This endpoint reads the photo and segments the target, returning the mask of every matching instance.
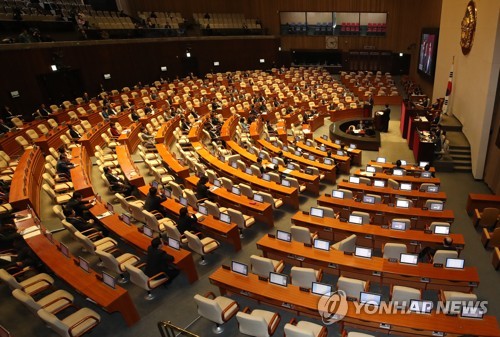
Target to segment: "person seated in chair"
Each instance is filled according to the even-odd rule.
[[[108,181],[111,187],[111,188],[114,192],[121,193],[127,196],[129,196],[133,194],[138,194],[137,192],[137,188],[128,182],[113,174],[112,173],[109,167],[105,167],[104,170],[105,177]]]
[[[162,214],[163,217],[166,217],[167,213],[166,209],[161,205],[162,202],[166,200],[166,196],[160,195],[159,196],[157,188],[153,187],[151,187],[145,201],[144,208],[145,210],[149,212],[156,211]]]
[[[68,125],[69,133],[73,141],[78,141],[82,136],[79,132],[75,130],[71,124]]]
[[[67,178],[70,179],[71,173],[70,174],[70,169],[74,168],[75,166],[65,155],[61,155],[58,160],[56,166],[56,172],[63,175]]]
[[[110,132],[113,138],[118,138],[121,134],[119,130],[117,128],[115,124],[111,124],[110,127]]]
[[[434,248],[432,247],[426,247],[421,250],[418,257],[420,262],[430,262],[432,259],[434,255],[438,250],[457,251],[457,247],[453,245],[453,239],[450,237],[445,237],[442,244]]]
[[[201,176],[196,186],[196,196],[198,200],[202,199],[206,199],[213,200],[213,196],[208,187],[207,184],[209,180],[207,176]]]
[[[87,200],[84,201],[83,198],[82,194],[79,192],[74,192],[71,199],[68,201],[64,207],[64,209],[72,210],[75,212],[76,216],[81,217],[85,219],[90,219],[91,217],[89,210],[91,208],[96,204]]]
[[[87,220],[81,217],[77,216],[73,209],[65,208],[63,212],[66,218],[65,220],[74,226],[78,231],[83,232],[90,229],[93,229],[103,234],[103,236],[108,236],[109,232],[106,228],[100,225],[95,223],[93,219]]]
[[[168,283],[170,283],[174,278],[178,276],[179,271],[174,264],[174,257],[170,255],[162,249],[163,243],[161,239],[159,237],[152,239],[151,244],[148,248],[147,253],[145,273],[148,277],[153,277],[159,273],[164,272],[169,279]]]
[[[179,217],[177,223],[177,227],[178,231],[183,235],[186,230],[189,231],[197,231],[197,219],[195,215],[193,214],[189,214],[188,209],[187,207],[182,207],[179,212]]]

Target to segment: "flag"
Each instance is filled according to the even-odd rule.
[[[453,79],[454,73],[454,61],[453,59],[449,75],[445,96],[443,105],[442,110],[444,114],[447,114],[447,112],[449,104],[450,97],[452,90]]]

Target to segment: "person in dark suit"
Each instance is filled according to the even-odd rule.
[[[113,174],[112,173],[109,167],[105,167],[104,170],[105,176],[109,183],[113,191],[124,194],[127,196],[129,196],[137,191],[137,188],[126,181],[117,176]]]
[[[164,272],[169,279],[169,283],[179,274],[179,270],[178,270],[173,263],[174,261],[174,257],[165,252],[162,248],[163,244],[162,240],[159,238],[155,238],[151,241],[151,245],[148,247],[147,254],[145,273],[148,277],[153,277],[159,273]]]
[[[65,208],[63,212],[66,218],[65,220],[74,226],[78,231],[82,232],[91,229],[101,232],[106,237],[109,233],[107,229],[95,223],[93,219],[87,220],[81,217],[78,217],[73,209]]]
[[[196,196],[198,200],[201,199],[212,199],[212,196],[210,191],[207,185],[208,181],[209,181],[207,176],[202,176],[199,180],[196,186]]]
[[[76,216],[81,217],[85,219],[90,219],[90,214],[89,209],[93,207],[95,205],[88,200],[84,201],[83,202],[83,197],[81,193],[79,192],[74,192],[71,199],[68,201],[64,207],[64,209],[68,210],[72,210],[75,212]]]
[[[195,215],[193,214],[189,215],[187,207],[182,207],[179,212],[179,217],[177,223],[177,227],[178,231],[182,234],[187,230],[188,231],[196,231],[197,219]]]
[[[160,213],[165,217],[167,213],[165,209],[161,204],[162,202],[166,200],[167,199],[163,196],[158,195],[158,191],[156,187],[151,187],[145,201],[144,208],[145,210],[149,212],[156,211]]]
[[[434,248],[432,247],[426,247],[421,250],[419,254],[419,261],[424,262],[429,262],[437,251],[440,250],[457,251],[457,247],[453,245],[453,239],[450,237],[445,237],[442,244]]]
[[[180,123],[180,127],[182,131],[182,132],[186,133],[189,132],[191,126],[189,122],[183,117],[182,116]]]
[[[140,119],[140,117],[137,113],[134,108],[131,108],[130,111],[131,111],[130,115],[133,121],[136,122]]]
[[[3,119],[0,119],[0,133],[6,133],[10,131],[10,129],[4,121]]]
[[[73,141],[75,141],[79,140],[82,136],[78,131],[74,130],[72,125],[70,124],[68,125],[69,133]]]
[[[40,116],[43,117],[49,117],[51,115],[51,111],[50,110],[46,108],[45,104],[41,104],[40,108],[37,110]]]
[[[382,131],[384,132],[388,132],[388,130],[390,118],[391,109],[390,109],[388,104],[386,104],[383,113],[382,117],[383,125]]]
[[[70,173],[70,169],[74,168],[75,166],[74,164],[70,162],[68,158],[65,156],[61,155],[56,165],[56,171],[58,174],[62,174],[69,178],[71,174]]]

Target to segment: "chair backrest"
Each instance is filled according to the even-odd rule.
[[[397,304],[397,308],[405,308],[409,306],[411,300],[420,300],[422,296],[421,295],[421,290],[413,288],[404,286],[393,286],[391,294],[391,301],[393,304]]]
[[[60,205],[56,205],[54,206],[53,207],[53,212],[58,216],[60,220],[64,220],[65,219],[65,215],[64,215],[62,207]]]
[[[115,197],[119,200],[121,207],[127,212],[131,211],[130,210],[130,208],[129,204],[123,195],[119,193],[115,193]]]
[[[198,209],[198,200],[194,192],[190,189],[184,189],[183,191],[186,196],[189,206],[193,207],[194,209]]]
[[[351,199],[353,198],[353,194],[351,190],[343,189],[338,189],[338,191],[342,191],[343,193],[344,199]]]
[[[407,251],[407,247],[405,244],[393,243],[386,243],[383,248],[383,257],[384,259],[388,259],[393,258],[399,260],[401,252],[402,253],[406,253]]]
[[[312,268],[306,268],[293,266],[291,269],[291,276],[292,284],[300,287],[310,289],[312,286],[312,282],[318,282],[318,272]]]
[[[446,263],[446,259],[449,258],[456,258],[458,257],[458,253],[457,251],[449,250],[437,250],[434,255],[433,258],[432,262],[435,264],[441,264],[445,265]]]
[[[335,217],[335,213],[333,209],[328,207],[322,206],[316,206],[314,207],[323,210],[323,213],[324,217],[329,217],[333,218]]]
[[[497,208],[484,208],[482,213],[481,214],[481,218],[479,222],[479,226],[484,227],[488,227],[493,226],[497,220],[500,214],[500,210]]]
[[[312,239],[311,238],[311,234],[309,228],[301,226],[292,225],[291,228],[291,232],[292,238],[294,241],[298,241],[304,243],[311,244]]]
[[[262,277],[268,278],[270,272],[274,272],[275,270],[274,265],[272,260],[268,258],[262,257],[255,255],[251,255],[250,259],[251,261],[251,272]]]
[[[430,199],[426,200],[426,201],[424,205],[424,207],[426,207],[430,209],[431,204],[444,204],[442,200],[439,200]]]
[[[369,224],[370,222],[370,217],[369,213],[365,212],[357,211],[353,211],[351,214],[355,216],[359,216],[362,217],[362,224]]]
[[[42,308],[43,309],[39,309],[37,313],[40,318],[55,332],[60,336],[67,337],[73,336],[68,332],[70,327],[66,325],[63,321],[59,319],[53,314]]]
[[[205,255],[203,248],[203,244],[197,235],[194,234],[188,231],[185,231],[184,233],[188,241],[188,247],[195,252],[201,255]]]
[[[47,122],[51,128],[56,128],[58,127],[58,123],[53,119],[48,119]]]
[[[434,232],[436,226],[450,227],[450,224],[446,222],[432,222],[429,227],[429,230],[433,232]]]
[[[352,235],[338,242],[333,245],[332,246],[333,249],[346,252],[354,252],[355,250],[356,242],[356,238],[357,238],[355,234],[352,234]]]
[[[180,198],[182,195],[183,197],[182,189],[178,183],[171,181],[170,180],[169,185],[172,189],[172,195],[176,198]]]
[[[401,222],[405,224],[405,230],[408,230],[410,228],[411,224],[411,223],[410,219],[399,218],[395,218],[393,219],[392,220],[392,221],[397,222]]]
[[[233,183],[230,179],[225,177],[222,177],[218,179],[220,179],[222,183],[222,185],[226,190],[231,191],[233,184]]]
[[[159,223],[155,215],[148,211],[144,209],[143,208],[142,213],[143,214],[147,226],[157,232],[160,232]]]
[[[55,186],[55,182],[53,178],[47,173],[43,173],[42,176],[45,182],[47,182],[50,186],[54,187]]]
[[[130,277],[130,281],[141,288],[147,290],[152,290],[149,286],[148,278],[146,274],[139,268],[133,265],[128,264],[126,267]]]
[[[313,331],[300,328],[295,325],[288,323],[286,323],[284,327],[284,332],[287,337],[317,337],[317,336]]]
[[[214,300],[197,294],[193,297],[197,305],[198,310],[198,314],[211,321],[220,324],[224,323],[222,310],[219,304]]]
[[[17,117],[15,117],[11,119],[11,122],[17,127],[22,127],[23,125],[23,121]]]
[[[399,189],[399,184],[396,180],[392,179],[388,179],[388,183],[387,183],[389,188],[395,189]]]
[[[94,243],[87,237],[78,231],[74,233],[75,239],[76,237],[79,242],[89,253],[94,254],[96,249]]]
[[[372,194],[366,194],[366,196],[373,197],[375,201],[373,202],[377,204],[378,204],[382,202],[382,197],[380,195]]]
[[[39,135],[32,129],[28,129],[30,130],[26,130],[26,134],[28,135],[30,139],[34,140],[39,138]]]
[[[122,272],[120,269],[118,261],[115,256],[108,252],[102,250],[98,250],[97,249],[96,254],[103,263],[105,268],[114,272],[117,273],[121,274]]]
[[[354,298],[359,299],[360,295],[361,292],[365,291],[366,281],[340,276],[337,282],[337,289],[339,290],[343,290],[346,294],[347,297],[351,297]]]
[[[50,197],[53,201],[54,203],[56,200],[56,195],[52,188],[47,184],[43,184],[42,187],[42,188]]]
[[[236,315],[239,327],[239,331],[243,334],[254,336],[268,336],[269,334],[267,321],[262,316],[254,315],[242,312],[238,312]]]
[[[21,289],[22,290],[23,288],[15,278],[4,269],[0,269],[0,280],[1,280],[8,285],[11,290],[17,289]]]
[[[208,177],[210,183],[213,183],[214,180],[217,179],[217,174],[215,173],[216,172],[210,169],[208,169],[206,170],[205,171]]]
[[[371,184],[371,179],[366,177],[359,177],[359,180],[361,184]]]
[[[240,182],[239,186],[241,194],[251,199],[253,198],[254,193],[252,189],[249,185],[241,183]]]
[[[182,241],[181,239],[181,235],[179,231],[176,226],[172,223],[166,223],[165,226],[166,233],[168,237],[176,240],[180,242]]]
[[[206,200],[204,203],[207,208],[208,213],[213,216],[218,218],[220,216],[220,212],[219,208],[216,203],[212,202],[213,201]]]
[[[23,304],[34,314],[36,314],[38,310],[42,308],[42,306],[38,303],[29,295],[20,289],[14,289],[12,292],[13,297],[20,301]]]
[[[16,136],[18,137],[15,137],[16,142],[24,148],[25,148],[30,145],[29,144],[24,137],[20,136]]]

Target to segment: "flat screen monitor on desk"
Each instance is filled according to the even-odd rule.
[[[246,276],[248,275],[248,265],[236,261],[232,261],[231,266],[231,270],[236,273]]]
[[[322,144],[323,145],[320,145],[319,149],[324,152],[326,152],[327,151],[326,146]]]
[[[378,157],[376,160],[376,162],[381,163],[386,163],[386,158],[382,157]]]
[[[360,182],[360,181],[359,177],[351,176],[349,177],[349,181],[350,183],[359,184]]]
[[[208,211],[207,207],[203,204],[198,204],[198,212],[204,215],[208,215]]]
[[[314,161],[315,160],[315,156],[313,155],[309,155],[308,158],[309,160]]]
[[[313,294],[319,295],[321,296],[327,294],[332,294],[332,286],[328,284],[316,282],[312,282],[312,286],[311,291]]]
[[[159,184],[159,182],[155,180],[153,182],[152,180],[151,187],[152,187],[157,189]]]
[[[373,185],[375,187],[381,187],[381,188],[385,187],[385,181],[383,180],[374,180]]]
[[[332,197],[334,198],[343,199],[344,197],[344,192],[342,191],[336,190],[332,190]]]
[[[254,194],[253,196],[253,200],[257,202],[262,203],[264,202],[264,199],[262,195],[258,194]]]
[[[311,207],[310,210],[310,215],[313,216],[321,218],[325,217],[324,216],[324,211],[325,210],[314,207]]]
[[[61,243],[60,244],[60,250],[63,255],[67,257],[70,257],[70,253],[69,249],[65,244]]]
[[[382,298],[381,294],[366,292],[361,292],[360,295],[360,303],[369,305],[380,306],[381,298]]]
[[[324,160],[324,164],[329,165],[333,165],[333,163],[331,159],[329,158],[325,158]]]
[[[151,238],[153,237],[153,230],[149,227],[147,226],[143,226],[143,231],[144,235],[145,235]]]
[[[404,171],[401,169],[393,169],[393,175],[396,176],[402,176],[404,175]]]
[[[221,181],[219,179],[215,179],[213,183],[215,185],[213,186],[220,187],[221,187]]]
[[[114,206],[109,202],[107,202],[106,207],[109,212],[113,213],[114,211]]]
[[[335,143],[336,145],[340,145],[341,143],[341,141],[337,139],[336,138]]]
[[[276,239],[287,242],[291,242],[291,233],[289,232],[284,231],[280,230],[277,230],[276,233]]]
[[[417,300],[414,299],[410,300],[410,305],[409,307],[411,312],[413,312],[423,314],[430,314],[432,311],[433,307],[433,303],[432,301],[424,300]]]
[[[406,224],[405,222],[392,220],[391,225],[391,229],[396,230],[402,230],[402,231],[406,230]]]
[[[262,176],[262,179],[266,181],[270,181],[271,179],[270,175],[266,173],[265,172]]]
[[[355,249],[354,255],[358,257],[369,258],[371,258],[372,254],[372,250],[371,248],[361,247],[356,246]]]
[[[372,166],[368,165],[366,167],[366,172],[372,173],[376,173],[376,168]]]
[[[231,163],[231,167],[235,169],[238,169],[238,165],[236,161],[234,161]]]
[[[180,241],[176,240],[172,238],[168,237],[168,241],[167,242],[168,246],[176,250],[180,250]]]
[[[412,189],[412,184],[410,183],[401,183],[400,186],[400,190],[409,191],[413,190]]]
[[[409,208],[410,206],[409,200],[401,199],[397,199],[396,202],[396,207],[401,208]]]
[[[284,179],[281,181],[281,185],[287,187],[291,187],[291,182],[288,180]]]
[[[429,210],[434,211],[442,211],[443,209],[443,203],[433,202],[431,202],[429,206]]]
[[[375,198],[374,196],[364,195],[362,201],[364,203],[370,204],[374,204],[375,202]]]
[[[171,190],[167,189],[165,189],[164,192],[166,198],[171,198],[171,194],[172,194]]]
[[[80,268],[86,272],[89,272],[90,270],[90,265],[88,261],[81,257],[79,257],[79,264]]]
[[[296,150],[294,154],[295,154],[295,155],[300,157],[302,155],[301,151],[297,150]]]
[[[435,234],[444,235],[448,235],[450,232],[450,227],[448,226],[440,225],[436,225],[435,224],[433,233]]]
[[[418,264],[418,255],[416,254],[401,253],[400,256],[399,262],[403,264],[416,265]]]
[[[293,164],[289,163],[288,165],[287,163],[287,169],[291,170],[295,170],[295,166]]]
[[[288,277],[287,275],[278,273],[270,272],[269,277],[269,281],[270,283],[286,287],[288,284]]]
[[[435,185],[431,185],[427,187],[427,192],[430,193],[438,193],[439,191],[439,186]]]
[[[430,165],[430,163],[425,161],[420,161],[419,166],[421,168],[425,168],[425,166]]]
[[[232,185],[231,192],[236,195],[240,195],[241,193],[241,192],[239,188],[240,187],[233,186]]]
[[[407,164],[406,160],[400,160],[402,166],[406,166]]]
[[[220,221],[224,222],[225,223],[229,224],[231,223],[231,219],[229,215],[225,213],[220,213],[220,218],[219,216]]]
[[[421,173],[421,178],[430,178],[432,177],[432,173],[430,172],[425,171]]]
[[[131,221],[130,217],[126,214],[122,214],[121,217],[122,220],[125,224],[130,225],[131,225]]]
[[[337,156],[344,156],[344,152],[341,150],[337,150],[336,152]]]
[[[253,174],[252,169],[248,167],[246,168],[245,169],[245,173],[251,175]]]
[[[359,225],[362,225],[363,220],[361,216],[352,215],[352,213],[349,217],[348,222],[351,223]]]
[[[448,258],[446,259],[445,268],[464,270],[464,262],[466,262],[462,259],[454,258]]]
[[[351,143],[349,146],[350,149],[356,149],[357,148],[356,144]]]
[[[181,196],[180,198],[179,196],[179,200],[180,204],[186,207],[188,206],[188,202],[187,198],[185,198]]]
[[[276,158],[272,158],[271,162],[273,163],[271,164],[278,165],[279,165],[278,159]]]
[[[116,285],[116,279],[111,275],[106,272],[103,271],[102,274],[102,279],[103,283],[112,288],[115,289]]]
[[[314,248],[322,250],[329,251],[330,249],[330,242],[326,240],[319,239],[315,239],[313,245]]]
[[[462,318],[483,319],[485,313],[483,309],[481,308],[479,304],[475,304],[477,305],[469,306],[465,305],[461,307],[460,316]]]

